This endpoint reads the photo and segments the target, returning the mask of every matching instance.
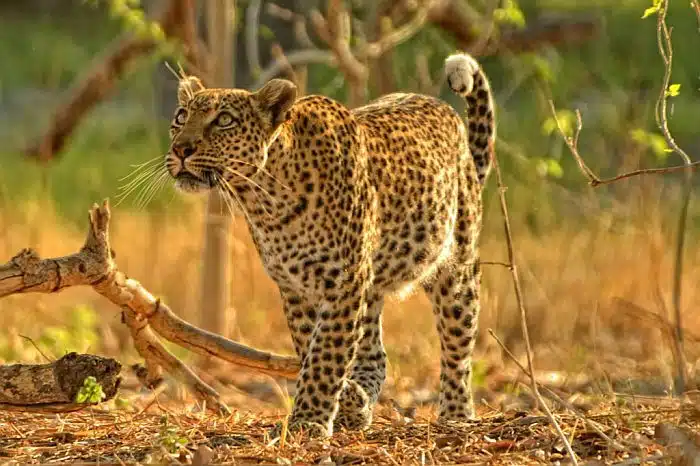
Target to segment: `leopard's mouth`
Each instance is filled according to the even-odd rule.
[[[184,192],[191,193],[197,193],[210,190],[215,186],[215,178],[212,173],[204,172],[200,177],[188,171],[183,170],[175,176],[175,184],[176,188]]]

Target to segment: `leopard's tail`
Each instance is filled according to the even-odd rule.
[[[465,53],[450,55],[445,61],[445,73],[448,84],[452,91],[466,99],[467,109],[468,143],[470,151],[475,163],[480,183],[484,183],[489,172],[496,134],[495,111],[493,99],[489,81],[479,64],[473,57]]]

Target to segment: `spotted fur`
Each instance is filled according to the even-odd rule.
[[[489,169],[495,135],[494,110],[488,80],[473,57],[460,54],[447,58],[444,71],[450,88],[467,100],[467,123],[449,105],[435,98],[416,94],[392,93],[354,110],[326,97],[314,95],[297,99],[294,84],[276,78],[255,93],[237,89],[205,89],[195,77],[184,79],[178,93],[179,106],[171,127],[172,146],[166,158],[166,166],[182,190],[198,191],[215,187],[223,192],[243,210],[266,271],[278,285],[295,348],[302,362],[290,424],[318,435],[331,435],[336,427],[363,429],[368,427],[385,378],[386,355],[382,341],[381,317],[384,297],[414,284],[424,287],[432,302],[441,344],[439,416],[442,421],[460,421],[474,417],[470,383],[472,354],[479,310],[480,271],[477,242],[481,226],[483,184]]]

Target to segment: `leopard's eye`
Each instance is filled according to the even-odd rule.
[[[228,112],[225,112],[225,111],[220,113],[217,117],[215,121],[215,124],[220,127],[225,127],[230,126],[233,122],[234,120],[232,115]]]
[[[180,109],[177,113],[175,117],[175,123],[179,125],[184,125],[186,121],[187,117],[187,111],[184,109]]]

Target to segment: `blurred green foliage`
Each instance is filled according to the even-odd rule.
[[[73,351],[81,353],[87,351],[90,347],[95,348],[98,344],[98,335],[96,331],[96,327],[98,320],[98,316],[97,312],[94,308],[85,305],[72,308],[67,315],[67,319],[63,320],[60,325],[44,327],[41,331],[37,342],[41,348],[47,348],[54,355],[59,357],[66,353]]]
[[[535,223],[550,219],[559,207],[552,191],[561,187],[574,191],[584,189],[586,182],[566,150],[556,128],[557,121],[567,133],[575,126],[574,110],[580,109],[584,120],[579,149],[589,165],[602,176],[612,175],[623,165],[629,142],[643,153],[639,163],[649,167],[672,162],[654,123],[654,107],[664,69],[657,49],[655,20],[642,20],[650,0],[592,0],[584,3],[570,0],[506,0],[495,12],[499,24],[521,27],[540,14],[592,14],[602,17],[601,35],[586,44],[558,48],[547,46],[534,53],[482,58],[497,95],[499,127],[498,153],[515,203],[514,211]],[[20,148],[41,135],[61,94],[126,26],[146,34],[161,34],[134,10],[138,1],[108,0],[114,6],[108,16],[85,4],[85,14],[58,18],[0,16],[0,61],[4,64],[0,77],[0,134],[5,142],[0,148],[0,206],[38,197],[52,199],[59,213],[72,221],[82,221],[86,205],[107,196],[115,199],[126,175],[137,165],[160,155],[167,147],[167,122],[158,117],[153,80],[154,68],[164,66],[163,55],[143,61],[122,83],[118,94],[92,111],[57,162],[41,169],[22,157]],[[700,109],[698,86],[700,64],[695,55],[700,38],[696,21],[686,2],[671,2],[668,20],[673,27],[674,45],[673,85],[666,91],[673,96],[670,128],[682,146],[696,145],[696,117]],[[415,55],[425,55],[435,81],[439,78],[444,57],[455,49],[451,38],[441,29],[427,27],[396,49],[393,69],[397,89],[417,89]],[[343,100],[347,92],[337,71],[322,65],[309,66],[309,90]],[[147,208],[174,211],[187,207],[167,184]],[[53,97],[37,102],[26,97],[27,90],[38,90]],[[462,104],[442,87],[441,96],[459,108]],[[550,113],[550,98],[557,108],[556,118]],[[133,207],[133,199],[120,208]],[[487,201],[494,193],[487,189]]]
[[[40,327],[37,335],[32,335],[33,340],[26,338],[18,338],[14,332],[0,332],[0,360],[8,361],[37,359],[41,356],[56,359],[70,352],[82,353],[99,347],[99,336],[97,332],[98,316],[96,309],[86,305],[72,307],[67,313],[61,313],[61,321],[55,325]]]

